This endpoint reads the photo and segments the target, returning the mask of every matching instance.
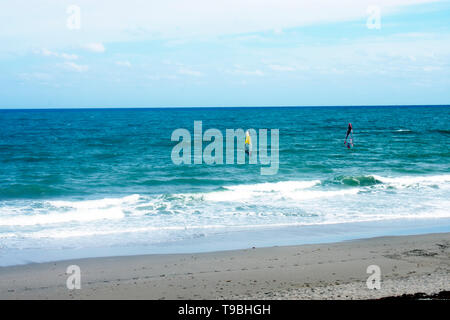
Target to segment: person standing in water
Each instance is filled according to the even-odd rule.
[[[250,157],[251,155],[251,149],[252,145],[251,142],[251,138],[248,130],[246,131],[245,146],[245,151]]]
[[[346,144],[349,149],[351,144],[352,147],[353,145],[353,133],[352,124],[350,123],[349,122],[348,127],[345,139],[344,144]],[[351,136],[349,143],[347,145],[347,139],[349,136],[350,134]]]

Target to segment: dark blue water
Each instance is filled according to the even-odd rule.
[[[406,219],[434,219],[450,217],[450,106],[434,107],[217,108],[179,109],[100,109],[78,110],[0,110],[0,245],[10,251],[37,248],[45,249],[80,248],[95,246],[140,245],[186,240],[229,232],[246,232],[250,230],[288,226],[304,226]],[[178,128],[186,128],[193,135],[194,121],[202,121],[204,131],[211,128],[219,129],[225,137],[226,129],[269,129],[279,129],[279,168],[275,175],[261,175],[262,164],[189,164],[175,165],[171,158],[172,148],[178,143],[171,141],[172,132]],[[353,148],[348,150],[343,143],[348,122],[352,122],[354,131]]]

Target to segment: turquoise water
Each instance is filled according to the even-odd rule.
[[[262,237],[265,245],[277,244],[277,230],[296,229],[282,243],[287,244],[320,240],[316,233],[308,238],[311,228],[320,228],[322,234],[332,236],[338,226],[364,224],[364,231],[377,226],[375,235],[383,235],[382,222],[390,223],[389,233],[401,233],[402,225],[437,225],[450,218],[450,106],[428,107],[228,108],[156,109],[22,110],[0,110],[0,249],[0,265],[10,264],[18,254],[25,262],[28,251],[45,261],[47,252],[54,252],[50,258],[64,258],[67,251],[91,249],[97,252],[139,253],[158,245],[169,244],[181,249],[184,243],[190,243],[190,250],[227,248],[227,240],[235,248]],[[204,130],[217,128],[225,135],[226,129],[270,129],[279,129],[279,171],[274,175],[260,175],[261,165],[193,164],[175,165],[171,159],[171,150],[178,142],[171,142],[171,133],[178,128],[185,128],[193,134],[194,121],[202,121]],[[352,122],[354,130],[354,148],[349,150],[343,144],[348,122]],[[346,238],[361,235],[352,227]]]

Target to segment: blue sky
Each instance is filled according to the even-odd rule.
[[[235,106],[326,105],[450,104],[450,1],[408,0],[371,1],[329,0],[312,1],[284,0],[227,0],[154,1],[134,0],[125,1],[105,0],[35,0],[32,6],[28,0],[3,1],[0,5],[0,108],[107,107]],[[369,6],[380,8],[380,28],[367,28]],[[73,15],[66,10],[71,4],[80,8],[80,29],[69,28],[67,22]]]

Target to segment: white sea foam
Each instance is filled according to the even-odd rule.
[[[65,228],[46,230],[42,230],[31,232],[21,232],[0,234],[0,239],[17,238],[44,239],[63,239],[87,237],[98,236],[114,236],[114,238],[126,236],[142,237],[147,241],[157,241],[157,238],[168,234],[168,232],[185,233],[192,231],[196,231],[204,233],[213,233],[219,231],[233,231],[284,227],[326,225],[361,222],[370,222],[387,220],[410,219],[429,219],[450,218],[449,211],[442,208],[438,208],[434,210],[415,213],[404,211],[398,211],[397,213],[388,215],[374,212],[369,214],[353,217],[343,214],[332,214],[325,216],[323,220],[311,221],[292,221],[288,222],[264,221],[257,223],[250,223],[240,224],[235,221],[225,221],[220,224],[201,224],[197,221],[190,225],[175,225],[171,226],[167,225],[138,227],[134,226],[124,226],[116,229],[99,226],[95,228],[85,229],[69,229]],[[155,238],[150,236],[157,236]]]
[[[450,183],[450,175],[441,175],[419,176],[410,176],[388,177],[383,177],[376,175],[372,175],[376,180],[380,181],[385,184],[393,186],[398,188],[415,186],[419,187],[424,186],[444,186]]]
[[[291,226],[314,225],[398,219],[449,218],[450,214],[447,188],[450,184],[450,175],[382,177],[374,175],[383,184],[350,187],[324,184],[317,180],[284,181],[280,182],[225,186],[223,190],[199,193],[160,195],[141,195],[135,194],[124,197],[84,200],[44,201],[34,200],[15,202],[3,201],[0,205],[0,237],[7,246],[10,241],[16,241],[17,246],[25,246],[29,238],[29,245],[34,245],[33,239],[81,239],[85,237],[101,237],[121,243],[122,241],[151,242],[172,237],[182,237],[196,232],[209,233],[246,229]],[[395,186],[394,192],[378,186]]]
[[[49,204],[54,207],[63,207],[79,209],[95,209],[104,208],[121,205],[123,204],[136,202],[139,198],[139,194],[134,194],[129,196],[118,198],[107,198],[96,200],[71,201],[48,201]]]
[[[139,199],[139,195],[133,195],[120,198],[108,198],[96,200],[70,201],[44,201],[43,204],[44,209],[36,209],[36,214],[27,214],[33,208],[29,204],[22,207],[9,207],[3,208],[2,218],[0,220],[0,226],[28,226],[39,225],[56,224],[72,222],[86,222],[98,220],[103,220],[120,219],[124,217],[124,208],[128,205],[132,204]],[[23,213],[19,214],[22,208]]]
[[[0,226],[25,226],[42,225],[75,222],[88,222],[97,220],[112,219],[119,219],[124,217],[123,211],[119,208],[110,208],[108,209],[101,209],[77,210],[60,213],[61,212],[32,215],[25,215],[10,217],[5,217],[0,220]]]
[[[320,184],[320,180],[312,180],[310,181],[284,181],[273,183],[263,183],[243,185],[228,186],[224,187],[225,191],[220,191],[203,194],[203,199],[207,201],[217,202],[224,201],[237,201],[249,199],[253,199],[256,197],[265,197],[284,196],[282,195],[302,190],[307,189]]]
[[[280,191],[278,192],[297,190],[310,188],[316,185],[320,184],[321,180],[312,180],[310,181],[284,181],[272,183],[260,183],[256,184],[244,185],[226,186],[225,189],[240,192],[269,192]]]
[[[328,191],[296,191],[283,193],[279,198],[287,198],[297,200],[299,201],[304,200],[308,200],[321,198],[325,198],[341,196],[352,195],[357,195],[361,188],[353,188],[351,189],[342,190]]]

